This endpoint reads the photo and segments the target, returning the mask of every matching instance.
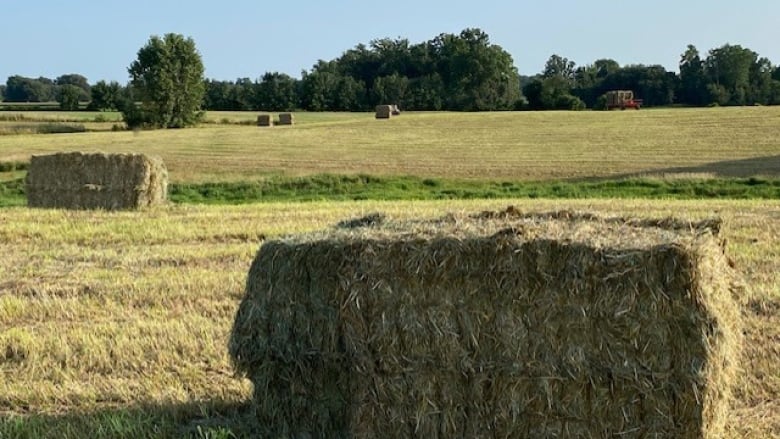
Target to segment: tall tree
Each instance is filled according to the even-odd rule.
[[[680,77],[680,89],[678,93],[679,102],[685,104],[697,106],[709,103],[709,95],[707,91],[707,80],[704,68],[704,62],[701,58],[699,52],[696,47],[692,45],[688,45],[687,49],[681,56],[679,65]]]
[[[499,46],[490,43],[488,35],[479,29],[466,29],[458,35],[442,34],[429,42],[438,73],[443,80],[446,92],[445,103],[447,109],[452,110],[480,111],[485,110],[500,110],[513,108],[520,96],[519,89],[519,76],[509,53]]]
[[[546,63],[542,76],[545,78],[550,78],[557,77],[563,79],[570,87],[574,85],[575,77],[575,62],[553,53]]]
[[[739,105],[744,105],[748,103],[750,98],[749,91],[750,85],[751,69],[758,59],[758,55],[754,52],[738,45],[727,45],[711,50],[705,62],[705,70],[710,82],[709,88],[713,98],[720,104]]]
[[[180,128],[196,124],[202,117],[201,107],[205,90],[204,69],[201,58],[192,39],[178,34],[169,33],[162,37],[152,36],[146,45],[139,50],[137,58],[128,69],[135,98],[142,102],[141,108],[125,108],[123,112],[128,125],[144,125],[163,128]]]

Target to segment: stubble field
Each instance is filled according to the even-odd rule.
[[[81,212],[11,208],[0,211],[0,437],[240,437],[253,431],[247,405],[252,385],[233,374],[226,350],[227,338],[252,258],[264,239],[327,227],[346,217],[381,211],[398,218],[439,216],[447,212],[498,209],[512,203],[523,211],[582,210],[609,216],[677,217],[691,219],[723,216],[729,253],[744,276],[747,289],[739,300],[745,324],[746,347],[729,426],[729,437],[780,437],[780,202],[776,200],[660,201],[638,200],[506,200],[445,201],[264,203],[239,206],[174,205],[137,213]],[[610,177],[634,174],[716,175],[738,177],[760,175],[777,178],[780,153],[780,110],[747,108],[596,113],[411,114],[383,123],[361,114],[300,116],[300,126],[268,129],[219,123],[192,130],[130,133],[100,132],[77,134],[0,136],[0,161],[24,161],[32,153],[69,149],[152,152],[164,156],[174,181],[241,180],[277,173],[304,174],[325,172],[511,179]],[[231,123],[252,118],[252,114],[219,115]]]

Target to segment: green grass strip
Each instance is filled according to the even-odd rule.
[[[234,204],[289,201],[398,200],[531,198],[571,199],[600,198],[689,199],[780,199],[780,179],[744,178],[728,178],[684,180],[680,179],[668,180],[643,178],[589,181],[547,181],[535,182],[513,181],[481,181],[407,177],[381,177],[365,175],[315,175],[303,177],[274,177],[256,182],[178,183],[169,185],[169,197],[173,203],[217,204]],[[0,207],[26,205],[23,178],[0,180]]]
[[[616,198],[679,199],[780,199],[780,179],[736,179],[678,180],[632,179],[571,182],[551,181],[540,182],[455,180],[408,177],[394,177],[317,175],[297,178],[277,177],[255,182],[187,184],[174,184],[169,187],[170,200],[179,203],[232,204],[268,201],[371,200],[493,199],[506,198]]]

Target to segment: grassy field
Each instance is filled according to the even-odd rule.
[[[168,165],[172,182],[233,181],[259,180],[270,175],[359,174],[437,178],[527,181],[608,178],[643,175],[706,178],[715,177],[780,176],[780,107],[688,109],[607,112],[408,113],[388,121],[378,121],[367,113],[297,113],[298,126],[265,128],[218,123],[204,124],[199,129],[131,132],[91,132],[63,135],[0,135],[0,161],[27,161],[31,154],[65,150],[145,152],[161,155]],[[256,113],[209,113],[209,120],[238,122],[255,117]]]
[[[230,186],[251,192],[267,182],[280,181],[281,190],[261,204],[211,206],[176,204],[141,213],[34,210],[14,206],[0,211],[0,438],[241,437],[254,431],[248,406],[251,384],[233,374],[226,352],[227,338],[253,256],[264,239],[326,227],[346,218],[380,210],[393,217],[434,217],[450,211],[494,209],[514,204],[523,210],[543,211],[566,208],[626,216],[724,217],[728,251],[745,277],[747,288],[740,300],[747,342],[729,426],[729,438],[780,437],[780,202],[774,192],[780,175],[780,107],[697,109],[608,112],[491,113],[487,114],[407,113],[389,121],[375,121],[372,115],[357,113],[299,113],[296,127],[258,128],[250,125],[257,113],[214,113],[197,129],[145,132],[114,132],[102,125],[99,131],[70,134],[0,134],[0,197],[24,201],[16,163],[25,163],[33,153],[66,150],[92,150],[154,153],[164,157],[176,189],[172,194],[197,201],[204,187],[216,192]],[[769,183],[769,200],[732,200],[542,199],[550,197],[577,197],[582,184],[618,185],[633,181],[644,190],[653,190],[652,184],[679,184],[685,198],[701,197],[723,185]],[[399,193],[402,200],[413,190],[439,191],[471,189],[475,192],[453,198],[505,197],[495,200],[369,201],[290,201],[319,199],[300,186],[317,184],[318,193],[334,193],[345,178],[388,182],[377,193]],[[96,113],[23,112],[25,123],[116,124],[116,114],[106,114],[107,122],[95,122]],[[554,192],[520,193],[538,183]],[[620,188],[597,197],[635,196]],[[252,201],[249,194],[222,202]],[[19,122],[0,118],[0,126]]]
[[[525,210],[577,209],[610,215],[675,216],[694,219],[718,215],[725,217],[728,249],[750,286],[740,300],[748,341],[730,426],[731,437],[767,437],[780,433],[780,272],[780,211],[776,202],[740,201],[537,201],[504,200],[492,201],[281,203],[215,207],[174,206],[141,213],[70,212],[13,208],[0,210],[0,325],[0,388],[0,437],[177,437],[184,434],[207,437],[248,434],[254,426],[246,413],[251,387],[248,382],[233,375],[226,351],[226,342],[251,261],[263,238],[327,227],[344,218],[381,210],[393,217],[430,217],[453,211],[495,209],[513,203]]]

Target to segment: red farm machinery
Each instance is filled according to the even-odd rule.
[[[642,105],[642,99],[635,99],[633,91],[627,90],[613,90],[615,91],[610,91],[605,94],[606,100],[606,106],[608,110],[619,108],[619,109],[624,110],[627,108],[632,108],[639,110]]]

